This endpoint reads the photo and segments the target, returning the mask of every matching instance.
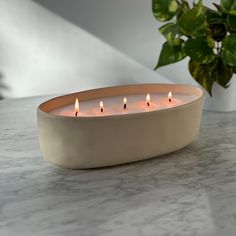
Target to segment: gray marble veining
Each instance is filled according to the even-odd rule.
[[[227,236],[236,236],[236,113],[216,113],[204,112],[200,132],[195,142],[182,150],[160,157],[140,162],[115,167],[92,170],[68,170],[52,165],[43,159],[38,144],[36,126],[36,107],[47,97],[31,98],[0,101],[0,236],[7,236],[42,236],[109,236],[131,235],[138,236]]]

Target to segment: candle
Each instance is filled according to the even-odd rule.
[[[125,96],[123,100],[123,106],[125,110],[127,107],[127,98]]]
[[[94,99],[84,100],[80,99],[79,104],[79,108],[78,113],[79,117],[109,116],[116,115],[129,114],[159,110],[167,109],[188,103],[195,100],[198,97],[193,94],[187,94],[175,93],[173,99],[173,95],[168,93],[167,99],[165,93],[152,92],[152,106],[150,100],[150,94],[144,94],[146,93],[138,94],[127,94],[125,97],[121,95],[117,96],[104,97],[102,100],[98,98]],[[76,108],[71,104],[63,106],[60,106],[50,111],[50,113],[63,116],[75,116]],[[106,109],[104,109],[104,102],[106,105]],[[129,107],[128,105],[129,100]]]
[[[37,111],[38,121],[39,141],[45,158],[55,164],[69,168],[92,168],[125,163],[145,159],[174,151],[191,143],[196,135],[199,128],[204,95],[203,91],[199,88],[188,85],[166,84],[137,84],[96,89],[70,94],[54,98],[40,104]],[[78,112],[78,117],[75,117],[75,112]],[[79,103],[75,102],[77,97]],[[125,103],[127,108],[123,109]],[[152,99],[150,104],[150,94]],[[158,139],[158,143],[154,141]],[[124,104],[124,97],[126,100]]]

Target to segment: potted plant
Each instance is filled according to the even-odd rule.
[[[155,69],[174,63],[189,57],[188,69],[192,77],[210,94],[208,103],[212,104],[214,110],[220,110],[224,111],[229,110],[236,109],[236,102],[233,108],[228,106],[226,101],[225,104],[226,108],[223,107],[222,101],[233,97],[226,92],[233,89],[228,89],[232,78],[236,71],[236,0],[221,0],[220,4],[213,3],[214,8],[210,8],[204,5],[202,1],[194,2],[192,6],[185,0],[152,0],[152,6],[153,14],[158,21],[165,22],[159,29],[160,33],[165,37],[166,41],[163,45],[160,54],[158,62]],[[236,93],[236,82],[234,86],[233,92]],[[220,93],[226,94],[226,99]],[[225,89],[219,89],[220,86]],[[220,98],[217,99],[218,93]],[[218,102],[222,104],[214,104]],[[220,109],[216,107],[220,105]],[[210,98],[213,94],[213,99]]]

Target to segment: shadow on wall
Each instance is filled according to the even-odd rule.
[[[0,71],[0,100],[4,98],[3,93],[3,91],[8,89],[8,87],[4,84],[3,79],[3,75]]]

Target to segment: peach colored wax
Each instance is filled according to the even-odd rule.
[[[78,117],[83,117],[106,116],[110,116],[126,114],[139,113],[160,110],[171,108],[183,105],[190,102],[194,101],[198,97],[191,94],[174,94],[170,103],[169,99],[167,94],[150,94],[150,105],[148,106],[146,102],[146,98],[147,94],[132,94],[130,95],[120,96],[108,97],[91,100],[79,101],[79,108]],[[52,114],[63,116],[75,116],[75,103],[60,107],[59,107],[49,112]],[[127,101],[126,110],[124,107],[123,100],[125,96]],[[103,112],[101,112],[100,105],[100,101],[103,101],[103,105],[104,107]]]

